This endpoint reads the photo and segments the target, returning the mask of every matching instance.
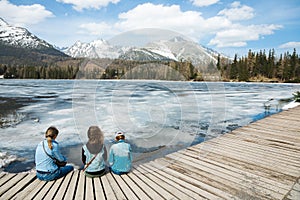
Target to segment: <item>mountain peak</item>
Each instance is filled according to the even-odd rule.
[[[0,27],[2,26],[5,27],[3,26],[8,26],[9,25],[5,20],[0,17]]]
[[[0,18],[0,41],[1,41],[5,44],[17,47],[30,48],[35,48],[39,49],[44,48],[50,48],[53,46],[43,40],[40,39],[34,35],[30,33],[27,29],[13,26],[7,23],[4,19]]]
[[[187,40],[180,36],[177,36],[169,40],[171,42],[187,42]]]

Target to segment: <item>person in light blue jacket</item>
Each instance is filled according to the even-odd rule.
[[[58,129],[52,126],[47,129],[47,130],[45,134],[46,139],[42,141],[37,145],[35,154],[36,174],[38,179],[46,181],[51,181],[60,178],[64,176],[70,172],[75,168],[71,165],[67,165],[59,167],[56,163],[55,165],[55,159],[66,164],[67,159],[60,153],[60,150],[59,145],[55,140],[59,133]]]
[[[128,173],[129,172],[130,172],[132,165],[132,157],[131,148],[130,144],[126,143],[125,140],[125,134],[122,132],[117,132],[115,138],[117,142],[117,143],[112,145],[110,149],[109,158],[109,162],[111,171],[114,173],[119,175]]]
[[[106,173],[106,169],[107,153],[106,148],[104,144],[104,135],[103,133],[98,126],[90,126],[87,133],[88,137],[88,141],[82,148],[82,161],[85,165],[84,172],[86,176],[91,178],[96,177],[102,176]]]

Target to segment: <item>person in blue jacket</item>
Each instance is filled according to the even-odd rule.
[[[60,178],[64,176],[70,172],[75,168],[71,165],[67,165],[59,167],[56,163],[55,165],[55,159],[66,164],[67,159],[60,153],[60,150],[59,145],[55,140],[57,137],[59,132],[57,128],[52,126],[47,129],[47,130],[45,134],[45,139],[38,144],[36,148],[35,156],[36,172],[37,178],[44,181],[51,181]]]
[[[103,176],[106,172],[107,151],[104,143],[104,135],[103,133],[98,126],[90,126],[87,133],[88,138],[88,142],[82,147],[82,161],[85,165],[84,172],[86,176],[91,178],[95,177]]]
[[[117,132],[115,138],[117,142],[117,143],[112,145],[110,149],[109,158],[109,162],[110,168],[112,172],[119,175],[124,174],[130,172],[132,165],[132,157],[131,148],[130,144],[126,143],[125,140],[125,134],[122,132]]]

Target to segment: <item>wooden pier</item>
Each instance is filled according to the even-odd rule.
[[[268,199],[272,200],[279,199],[287,199],[300,200],[300,106],[263,119],[219,137],[171,154],[147,163],[136,166],[130,174],[120,176],[109,173],[99,178],[86,178],[82,172],[78,170],[72,172],[65,177],[55,181],[45,182],[37,180],[34,173],[9,174],[5,173],[0,173],[0,199],[68,199],[109,199],[139,199],[143,200],[150,199],[178,199],[182,200],[197,199]]]

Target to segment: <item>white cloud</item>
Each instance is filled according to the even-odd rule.
[[[209,42],[210,45],[214,45],[220,48],[225,47],[241,47],[246,46],[248,41],[253,41],[258,40],[265,35],[269,35],[274,33],[274,31],[280,29],[281,27],[282,26],[274,25],[252,25],[248,26],[238,25],[234,25],[237,27],[233,27],[229,29],[222,30],[216,33],[215,37]]]
[[[289,42],[285,43],[279,46],[279,48],[284,49],[299,48],[300,48],[300,42]]]
[[[180,6],[176,5],[167,6],[161,5],[156,5],[149,3],[144,3],[146,4],[139,5],[133,9],[125,13],[119,14],[120,22],[116,23],[116,27],[117,27],[124,31],[129,30],[141,28],[158,28],[167,29],[180,32],[184,32],[186,34],[191,33],[198,34],[202,33],[197,31],[202,28],[205,23],[205,21],[200,12],[188,11],[184,12],[180,10]]]
[[[220,47],[237,47],[246,46],[248,41],[254,41],[262,39],[266,35],[274,34],[274,31],[283,27],[277,25],[269,24],[244,25],[236,22],[236,16],[230,14],[233,10],[222,11],[222,13],[210,18],[204,18],[200,12],[194,11],[182,11],[179,5],[173,5],[167,6],[161,4],[157,5],[150,3],[145,3],[137,6],[131,10],[119,14],[119,18],[118,21],[112,24],[98,23],[82,25],[80,29],[87,29],[86,33],[103,35],[103,32],[114,33],[120,33],[136,29],[152,28],[165,29],[177,32],[196,40],[202,43],[201,39],[208,36],[212,38],[209,43],[209,45]],[[240,19],[250,19],[254,14],[254,10],[242,5],[238,2],[234,2],[231,6],[236,12],[241,13]]]
[[[55,16],[53,14],[53,13],[45,9],[45,7],[39,4],[27,5],[19,5],[19,6],[12,4],[7,0],[1,0],[0,3],[0,9],[1,17],[2,17],[8,22],[15,25],[20,26],[24,26],[32,24],[36,24],[42,21],[46,18]]]
[[[209,6],[215,4],[219,2],[219,0],[190,0],[193,4],[194,5],[200,7]]]
[[[99,35],[105,36],[106,35],[112,35],[116,34],[116,30],[115,32],[114,29],[111,25],[104,22],[99,22],[101,23],[91,23],[81,24],[79,28],[82,29],[78,32],[81,34],[92,35],[100,36]]]
[[[113,3],[115,4],[119,2],[121,0],[56,0],[57,2],[66,3],[64,4],[69,4],[73,5],[73,8],[78,11],[82,11],[84,9],[99,9],[103,7],[106,7],[109,3]]]
[[[228,9],[225,9],[219,12],[218,15],[220,16],[224,16],[228,18],[228,19],[233,21],[246,20],[253,18],[255,14],[254,13],[254,9],[250,7],[245,5],[241,5],[240,2],[234,2],[230,5],[232,6]]]

